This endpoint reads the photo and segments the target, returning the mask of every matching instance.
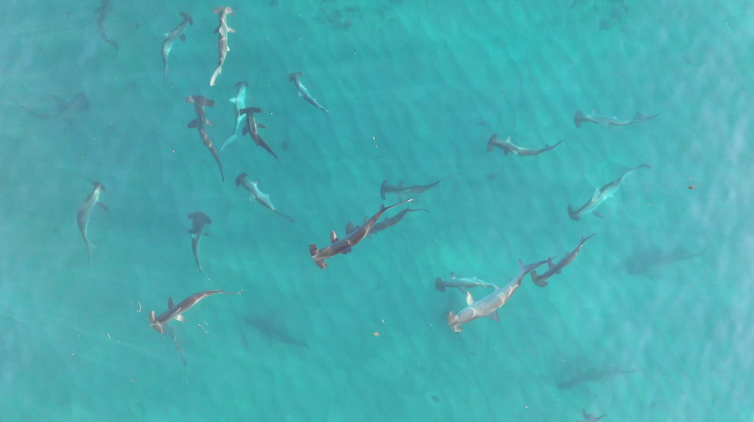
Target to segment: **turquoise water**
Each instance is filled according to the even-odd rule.
[[[97,2],[6,2],[3,13],[0,193],[0,322],[0,419],[4,421],[583,421],[582,410],[608,421],[754,421],[751,255],[751,189],[752,41],[751,6],[741,3],[614,1],[482,2],[374,0],[272,1],[231,4],[229,52],[216,86],[208,86],[218,55],[216,4],[201,1],[113,2],[103,28],[119,45],[117,56],[97,31]],[[518,273],[518,258],[528,264],[552,257],[557,261],[594,232],[575,260],[541,289],[527,276],[494,322],[484,317],[464,325],[462,334],[449,329],[445,314],[465,308],[465,296],[455,289],[435,291],[434,280],[456,274],[502,285]],[[398,198],[380,199],[381,182],[423,185],[460,172],[417,197],[410,207],[424,209],[353,247],[353,253],[332,257],[323,271],[313,264],[307,245],[327,246],[332,229],[344,238],[347,222],[358,224]],[[280,162],[243,136],[220,152],[227,180],[221,183],[216,163],[189,122],[196,117],[189,94],[215,99],[207,132],[218,149],[233,131],[235,83],[248,81],[247,105],[261,108],[261,132]],[[244,294],[209,297],[185,314],[187,323],[171,322],[186,359],[185,373],[175,342],[150,328],[148,312],[164,313],[169,296],[177,303],[195,292],[217,289]],[[653,167],[630,175],[617,193],[598,207],[605,218],[568,219],[567,206],[581,207],[597,189],[642,163]],[[77,209],[90,194],[95,180],[107,186],[100,199],[110,210],[93,209],[87,236],[96,245],[91,266],[76,224]],[[636,112],[660,115],[647,123],[606,129],[589,122],[575,128],[574,112],[597,113],[629,120]],[[532,149],[566,139],[558,148],[530,158],[484,149],[492,133]],[[296,223],[290,223],[253,201],[232,181],[243,171]],[[159,51],[164,35],[180,23],[183,10],[195,20],[169,54],[170,72],[164,85]],[[212,218],[199,253],[206,279],[193,262],[188,214],[200,210]],[[68,100],[84,92],[89,109],[40,119],[17,105],[44,112],[55,110],[55,96]],[[332,113],[329,117],[298,97],[286,75],[300,70],[311,94]],[[683,249],[703,255],[675,263]],[[477,301],[492,290],[477,287],[471,291]]]

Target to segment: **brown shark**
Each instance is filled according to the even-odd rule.
[[[404,181],[400,181],[398,185],[389,185],[388,180],[384,180],[380,189],[380,195],[383,200],[385,199],[387,194],[396,194],[401,202],[404,195],[413,194],[411,193],[418,195],[428,190],[437,186],[441,181],[457,175],[461,173],[455,173],[442,178],[433,183],[426,185],[422,185],[404,186]]]
[[[219,26],[214,32],[219,35],[218,46],[219,55],[218,64],[210,80],[210,86],[214,86],[217,76],[221,74],[222,68],[228,52],[230,49],[228,45],[228,33],[236,33],[236,30],[227,25],[227,15],[236,15],[233,9],[229,7],[218,7],[213,9],[213,13],[219,15]]]
[[[300,78],[304,75],[303,72],[297,72],[289,74],[289,81],[294,82],[298,92],[298,95],[311,104],[317,108],[323,111],[329,116],[330,112],[317,102],[309,93],[307,88],[301,83]]]
[[[322,269],[327,268],[326,260],[338,254],[347,254],[351,252],[353,247],[366,237],[370,232],[377,221],[386,210],[401,205],[401,204],[413,201],[413,199],[409,199],[387,207],[382,205],[377,213],[366,221],[363,225],[352,232],[342,239],[339,240],[334,230],[330,235],[331,245],[321,249],[317,249],[316,244],[309,244],[310,254],[315,264]]]
[[[257,128],[265,128],[265,126],[256,122],[254,115],[256,113],[261,113],[261,109],[254,107],[251,107],[240,110],[241,116],[246,115],[246,122],[242,130],[242,137],[249,133],[254,143],[259,147],[261,147],[268,152],[278,161],[278,157],[276,155],[266,143],[259,133]]]
[[[560,274],[563,268],[573,262],[585,242],[596,234],[595,233],[585,238],[583,236],[578,246],[571,252],[566,252],[565,257],[556,264],[553,265],[552,258],[548,258],[548,263],[549,269],[541,275],[537,275],[536,270],[531,272],[531,276],[533,283],[540,287],[544,287],[548,285],[546,280],[556,274]]]
[[[150,320],[150,325],[159,333],[164,333],[167,325],[170,321],[174,319],[182,322],[186,321],[182,314],[189,310],[200,301],[215,294],[232,295],[242,294],[242,292],[225,292],[221,289],[217,290],[213,290],[196,293],[181,301],[178,305],[174,306],[171,298],[169,298],[168,303],[169,309],[158,316],[155,316],[155,310],[151,311],[149,318]]]
[[[547,151],[552,150],[566,139],[562,140],[552,146],[547,145],[543,148],[538,150],[525,148],[520,147],[510,142],[510,136],[504,140],[498,140],[497,134],[493,134],[489,140],[487,146],[487,151],[492,152],[495,147],[501,148],[506,156],[510,153],[520,156],[535,156]]]
[[[215,126],[212,122],[207,119],[206,114],[205,107],[214,107],[215,101],[204,97],[200,95],[194,95],[186,98],[186,103],[193,103],[197,117],[187,125],[190,128],[197,128],[203,143],[208,149],[217,163],[221,174],[222,181],[224,181],[224,176],[223,167],[218,154],[213,144],[206,131],[206,125]]]
[[[580,128],[582,122],[591,122],[599,125],[605,128],[612,126],[624,126],[646,122],[659,115],[646,116],[637,112],[632,120],[621,120],[616,117],[610,117],[593,114],[584,115],[582,111],[578,111],[574,117],[574,122],[577,128]]]
[[[164,82],[166,82],[166,78],[168,71],[168,56],[176,40],[179,39],[184,43],[186,39],[184,32],[188,25],[193,25],[193,19],[187,12],[180,12],[180,15],[185,19],[172,31],[165,34],[165,39],[162,44],[161,53],[164,64],[164,69],[163,74]]]
[[[91,183],[94,187],[92,192],[85,202],[79,207],[77,215],[77,225],[86,245],[88,254],[88,268],[92,261],[92,255],[93,249],[96,249],[96,245],[92,244],[88,239],[87,234],[88,225],[91,213],[95,206],[99,206],[106,210],[108,209],[104,204],[99,201],[100,195],[107,189],[99,182],[95,181]]]
[[[108,37],[105,30],[104,23],[108,13],[111,9],[111,0],[102,0],[101,6],[95,9],[95,13],[99,13],[97,23],[98,30],[105,42],[113,45],[115,49],[115,57],[117,57],[118,49],[118,44],[115,40]]]
[[[599,205],[617,192],[621,185],[624,178],[641,168],[651,168],[650,165],[643,164],[634,168],[627,170],[617,179],[601,187],[596,189],[591,199],[576,211],[575,212],[569,204],[568,209],[568,213],[570,218],[577,221],[580,220],[580,216],[584,214],[591,213],[597,217],[604,218],[604,216],[598,212],[596,210]]]
[[[268,194],[264,194],[258,187],[259,180],[252,182],[249,181],[246,173],[241,173],[236,179],[235,183],[237,187],[241,185],[248,191],[251,193],[250,200],[255,200],[267,208],[277,213],[290,222],[294,223],[294,220],[275,208],[270,199]]]
[[[204,232],[205,226],[211,224],[211,219],[205,214],[201,212],[195,212],[188,215],[188,219],[192,219],[192,229],[188,230],[188,233],[192,234],[192,251],[198,268],[207,279],[211,281],[211,280],[202,269],[198,256],[199,250],[199,246],[202,236],[206,236],[210,235]]]
[[[23,105],[17,101],[16,102],[22,109],[39,118],[48,118],[69,117],[72,115],[85,111],[89,108],[89,102],[87,96],[82,93],[78,93],[72,100],[67,102],[55,96],[54,98],[57,105],[57,110],[48,113],[35,111]]]
[[[388,217],[384,220],[375,224],[368,235],[371,239],[371,235],[386,229],[396,224],[401,221],[408,212],[424,211],[429,212],[428,210],[424,209],[414,209],[406,208],[399,213],[392,217]],[[349,222],[346,229],[346,233],[347,235],[359,228],[359,226],[354,226],[352,222]],[[369,217],[365,217],[364,221],[367,221]]]

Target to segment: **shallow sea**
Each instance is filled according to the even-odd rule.
[[[0,421],[254,421],[393,421],[583,421],[582,410],[609,421],[754,421],[752,234],[752,52],[754,7],[743,2],[591,0],[501,1],[315,0],[232,3],[227,59],[215,86],[208,85],[219,54],[215,2],[113,0],[104,22],[105,35],[118,42],[118,53],[98,32],[97,2],[7,1],[0,16],[0,160]],[[465,295],[451,288],[442,293],[433,288],[436,277],[474,277],[502,286],[518,273],[518,261],[558,260],[594,232],[575,260],[541,289],[528,277],[499,313],[500,323],[481,317],[454,334],[445,317],[466,307]],[[380,184],[425,185],[455,173],[408,205],[430,211],[414,213],[317,269],[307,245],[328,246],[333,229],[343,239],[348,222],[359,223],[399,198],[380,198]],[[243,136],[220,151],[226,182],[190,121],[196,116],[189,94],[213,99],[207,133],[218,149],[233,132],[235,84],[248,81],[246,105],[259,107],[260,132],[280,162]],[[148,318],[194,293],[214,289],[243,294],[209,297],[173,323],[174,339],[153,331]],[[652,166],[628,176],[618,191],[598,207],[604,219],[588,214],[571,221],[566,207],[580,207],[601,187],[641,163]],[[88,238],[97,246],[90,266],[75,216],[91,192],[94,180],[108,188],[100,197],[109,210],[93,209]],[[643,124],[605,128],[588,122],[576,129],[572,116],[579,110],[628,120],[637,112],[659,116]],[[187,215],[197,210],[212,218],[199,252],[206,279],[194,263]],[[485,151],[492,133],[523,147],[540,148],[565,139],[557,148],[533,157]],[[295,224],[264,208],[232,181],[245,172]],[[195,21],[171,50],[166,83],[159,51],[165,35],[180,23],[183,10]],[[51,112],[80,92],[90,106],[45,119],[24,110]],[[330,115],[301,100],[287,74],[304,71],[302,82]],[[476,301],[492,290],[474,288]]]

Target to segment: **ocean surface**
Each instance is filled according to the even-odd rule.
[[[112,0],[103,18],[98,2],[31,1],[4,1],[0,18],[0,159],[0,420],[10,422],[169,421],[332,422],[495,421],[574,422],[606,415],[601,421],[754,421],[754,325],[752,151],[754,6],[746,2],[591,0],[496,1],[342,0],[237,2]],[[450,280],[450,273],[503,286],[519,274],[519,264],[561,259],[593,232],[573,262],[539,288],[527,274],[515,294],[497,312],[500,322],[480,317],[454,333],[446,318],[468,306],[459,289],[435,290],[435,279]],[[347,226],[400,201],[396,194],[380,198],[381,184],[427,185],[452,174],[432,189],[403,196],[416,201],[384,212],[383,220],[408,206],[429,211],[408,213],[401,222],[367,238],[318,269],[307,249],[330,245],[330,231],[345,239]],[[245,135],[219,151],[234,129],[234,99],[239,81],[247,81],[246,106],[259,108],[260,133],[280,162]],[[196,304],[161,335],[150,326],[150,311],[159,315],[194,293],[218,289],[242,295],[214,295]],[[187,96],[212,98],[206,130],[222,160],[225,182],[196,128],[186,127],[197,115]],[[568,216],[625,171],[643,164],[597,209],[604,219],[586,212],[578,222]],[[76,215],[93,190],[93,180],[105,186],[89,220],[87,237],[96,246],[90,265]],[[218,17],[213,8],[230,6],[227,57],[214,87],[208,84],[218,62]],[[590,122],[574,125],[576,111],[630,120],[638,112],[655,118],[643,123],[605,128]],[[198,253],[206,278],[193,261],[190,213],[199,211],[212,218]],[[294,224],[256,202],[233,181],[244,172]],[[525,148],[557,147],[536,156],[519,156],[485,148],[492,134]],[[165,81],[160,50],[166,35],[182,22],[182,10],[194,19],[171,49]],[[303,100],[287,76],[294,72],[329,115]],[[469,291],[477,301],[494,290],[478,286]],[[81,93],[86,97],[59,113],[56,96],[64,106]]]

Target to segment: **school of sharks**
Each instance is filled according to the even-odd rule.
[[[491,283],[475,278],[467,278],[451,273],[448,281],[438,276],[433,284],[439,293],[454,288],[465,297],[467,306],[457,312],[449,311],[446,320],[448,327],[456,333],[462,332],[466,324],[483,317],[499,322],[498,310],[509,302],[528,274],[534,285],[544,289],[554,277],[560,276],[566,267],[574,262],[585,245],[597,233],[590,233],[581,238],[573,249],[558,260],[548,256],[537,262],[528,263],[518,260],[518,272],[501,284]],[[187,127],[196,130],[203,146],[208,150],[217,166],[221,182],[225,182],[227,171],[233,171],[235,187],[248,191],[249,198],[293,225],[295,220],[273,204],[270,195],[262,191],[261,182],[239,169],[225,169],[220,154],[248,135],[252,142],[277,162],[279,158],[260,133],[266,126],[256,118],[262,114],[261,105],[247,104],[248,82],[234,80],[235,96],[229,99],[234,107],[233,130],[218,150],[208,133],[208,127],[215,126],[209,117],[216,100],[188,92],[184,102],[193,105],[194,118],[186,123]],[[391,185],[387,179],[379,187],[379,196],[384,201],[390,196],[396,198],[395,203],[387,206],[383,204],[359,224],[346,222],[344,236],[339,237],[335,230],[329,232],[329,244],[320,248],[314,241],[308,247],[312,263],[324,271],[332,258],[352,253],[362,240],[399,223],[410,213],[430,213],[427,209],[405,207],[392,217],[381,218],[388,211],[416,200],[419,195],[438,187],[442,181],[461,175],[455,172],[425,185],[409,185],[402,181]],[[168,297],[166,310],[157,314],[153,309],[149,314],[149,323],[154,330],[169,337],[175,342],[185,366],[183,351],[170,324],[174,321],[186,322],[184,315],[201,301],[215,295],[241,295],[243,292],[225,292],[221,288],[194,293],[176,304]],[[223,83],[222,72],[230,51],[231,34],[238,33],[230,24],[236,13],[232,8],[224,6],[201,12],[201,19],[217,18],[218,25],[214,32],[218,39],[218,59],[216,69],[208,77],[210,88]],[[598,210],[599,206],[619,190],[626,178],[641,170],[649,170],[651,165],[640,164],[623,171],[617,178],[596,189],[583,205],[576,209],[564,203],[563,213],[576,222],[588,216],[605,218]],[[96,207],[108,210],[101,200],[107,190],[103,183],[95,180],[91,193],[78,210],[77,224],[86,249],[87,265],[92,265],[96,247],[90,240],[89,222]],[[494,133],[487,142],[486,150],[491,153],[498,147],[505,156],[533,157],[544,153],[557,154],[557,148],[564,140],[536,149],[515,145],[509,137],[503,138]],[[197,268],[208,282],[212,281],[201,266],[200,244],[213,220],[201,211],[188,213],[193,257]],[[172,31],[165,33],[161,49],[163,65],[163,79],[167,82],[169,75],[168,58],[177,41],[186,42],[186,33],[194,23],[194,16],[180,11],[181,21]],[[593,123],[604,128],[646,123],[655,118],[657,114],[646,116],[640,113],[628,120],[577,111],[573,122],[578,129],[585,123]],[[316,100],[303,83],[305,72],[296,71],[286,76],[299,97],[311,105],[312,113],[322,112],[323,118],[330,118],[331,112]],[[58,111],[44,114],[21,105],[26,110],[38,118],[51,118],[88,108],[88,100],[84,94],[79,94],[69,102],[58,100]],[[560,383],[559,388],[569,388],[578,383],[633,372],[613,369],[586,373]],[[653,253],[650,257],[639,257],[638,262],[659,265],[692,258],[702,253],[680,252],[676,254]],[[288,343],[310,349],[306,343],[281,334],[266,321],[250,319],[248,323]],[[119,44],[107,35],[104,24],[110,7],[110,0],[103,0],[98,15],[97,26],[103,40],[114,47],[117,56]],[[646,268],[629,263],[628,273],[633,274],[644,272]],[[595,422],[606,415],[596,417],[584,411],[583,416],[587,422]],[[479,291],[489,289],[486,294],[473,297],[471,290]],[[547,263],[546,270],[539,269]],[[480,149],[486,147],[480,141]]]

